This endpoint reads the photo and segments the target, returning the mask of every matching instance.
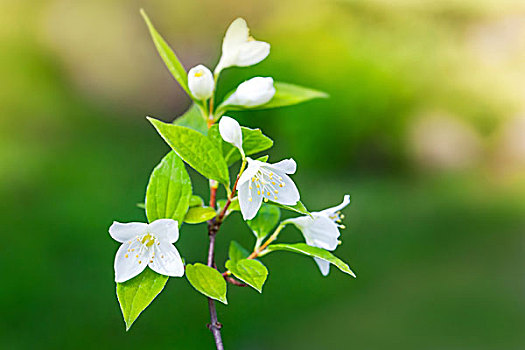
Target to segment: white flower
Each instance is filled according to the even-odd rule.
[[[206,67],[202,65],[197,65],[189,70],[188,77],[188,86],[190,91],[193,96],[199,100],[205,100],[209,99],[212,95],[214,90],[214,79],[212,74],[210,70]]]
[[[269,55],[271,45],[265,42],[257,41],[249,35],[249,29],[245,20],[241,18],[236,18],[229,27],[225,35],[222,46],[222,56],[215,70],[215,74],[218,74],[222,69],[233,66],[237,66],[244,67],[254,65],[262,61]]]
[[[178,222],[171,219],[159,219],[149,224],[137,222],[125,223],[114,222],[109,229],[110,236],[117,241],[122,243],[116,254],[114,265],[116,282],[124,282],[138,275],[148,266],[154,271],[163,275],[181,277],[184,273],[184,265],[178,251],[172,243],[176,242],[179,237]]]
[[[338,239],[340,235],[339,228],[345,228],[340,224],[344,216],[339,212],[350,203],[350,196],[345,194],[343,201],[340,205],[317,212],[311,212],[312,217],[308,216],[297,217],[286,221],[292,223],[302,231],[305,240],[308,245],[331,251],[335,250],[339,243]],[[322,273],[325,277],[329,272],[330,263],[324,260],[318,258],[314,258]]]
[[[238,148],[244,159],[244,152],[242,146],[242,133],[241,128],[239,124],[236,120],[232,118],[227,116],[223,116],[219,123],[219,131],[221,136],[223,140],[233,145]]]
[[[270,200],[285,205],[294,205],[299,201],[300,197],[299,193],[294,183],[287,174],[293,174],[296,170],[296,162],[292,159],[286,159],[274,164],[271,164],[251,159],[247,157],[248,166],[239,179],[238,184],[238,195],[240,207],[244,220],[251,220],[257,213],[261,205],[263,199],[266,201]]]
[[[273,79],[270,77],[254,77],[240,84],[232,95],[230,95],[224,103],[224,105],[235,105],[249,107],[253,107],[265,104],[272,99],[276,91],[273,85]]]

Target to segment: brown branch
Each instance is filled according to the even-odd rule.
[[[239,281],[232,277],[228,276],[224,276],[224,273],[223,275],[226,281],[236,286],[242,287],[246,287],[249,286],[245,283]]]

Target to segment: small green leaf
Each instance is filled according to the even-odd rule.
[[[274,97],[268,102],[262,105],[251,107],[231,105],[225,105],[223,101],[216,110],[222,115],[226,110],[235,111],[268,109],[294,105],[302,103],[313,99],[322,98],[327,98],[330,96],[324,92],[317,90],[308,88],[293,84],[281,82],[274,82],[274,86],[276,90]],[[235,91],[230,91],[225,97],[224,102],[231,94]]]
[[[262,293],[262,288],[266,280],[268,273],[267,268],[260,262],[255,260],[247,259],[244,259],[236,261],[228,260],[226,263],[226,267],[235,276],[261,293]]]
[[[215,217],[217,214],[213,208],[209,207],[193,207],[188,210],[184,220],[185,223],[194,224],[196,224],[204,222],[209,220]]]
[[[256,109],[265,109],[274,108],[293,105],[305,102],[313,99],[322,98],[327,98],[330,96],[324,92],[304,87],[298,85],[281,82],[275,82],[274,85],[276,92],[273,98],[267,103],[263,105],[256,107]]]
[[[247,223],[255,235],[257,239],[261,240],[269,234],[279,221],[280,217],[280,209],[277,207],[263,202],[256,216],[252,220],[248,220]]]
[[[246,259],[250,254],[250,252],[239,244],[239,243],[235,241],[231,241],[229,248],[229,258],[230,260],[235,262],[242,259]]]
[[[128,281],[121,283],[117,283],[116,290],[118,299],[126,326],[126,330],[128,330],[141,313],[155,298],[163,289],[169,277],[158,274],[147,267],[142,273]]]
[[[256,159],[257,161],[266,162],[267,162],[267,161],[269,157],[268,155],[264,155],[266,156],[262,156]]]
[[[252,129],[245,127],[241,127],[243,138],[242,146],[244,151],[246,155],[250,155],[258,153],[267,150],[273,146],[273,141],[268,137],[264,135],[260,129]],[[224,142],[222,148],[224,157],[229,167],[237,161],[241,159],[240,153],[235,147],[228,143]]]
[[[145,204],[147,217],[150,222],[160,219],[166,218],[178,221],[180,227],[188,209],[192,190],[191,181],[183,162],[175,152],[169,152],[154,169],[150,177],[146,192],[146,199]]]
[[[198,291],[206,296],[217,300],[227,304],[226,294],[227,290],[226,282],[222,274],[215,269],[199,263],[192,265],[186,265],[186,276],[191,285]]]
[[[175,125],[184,126],[190,128],[199,132],[205,135],[207,134],[208,130],[206,119],[202,115],[200,107],[196,104],[192,104],[192,105],[185,113],[174,120],[173,123]]]
[[[227,213],[230,213],[234,211],[240,211],[240,205],[239,207],[238,197],[234,197],[236,198],[233,198],[227,210]],[[220,212],[226,203],[228,201],[225,199],[221,199],[217,201],[218,211],[219,212]]]
[[[182,159],[197,171],[207,178],[215,180],[227,186],[229,185],[229,179],[228,168],[222,155],[207,137],[196,131],[186,127],[165,123],[155,119],[147,117],[149,120],[163,138]]]
[[[203,206],[204,204],[204,202],[202,198],[196,195],[192,195],[190,198],[190,202],[189,205],[190,207]]]
[[[313,257],[316,257],[329,262],[334,265],[342,271],[354,277],[357,277],[353,272],[348,265],[328,251],[317,247],[313,247],[303,243],[298,243],[296,244],[275,244],[268,246],[267,250],[270,252],[279,250],[292,252],[299,253]]]
[[[146,207],[145,208],[145,203],[136,203],[136,205],[138,208],[145,209]]]
[[[187,74],[184,68],[180,62],[176,55],[166,42],[154,27],[149,18],[143,9],[141,9],[140,12],[144,19],[147,25],[154,43],[156,47],[158,52],[165,64],[168,69],[172,75],[186,92],[191,96],[191,94],[188,88],[187,78]]]
[[[230,205],[228,209],[230,211],[240,211],[240,207],[238,199],[238,197],[234,197],[236,198],[233,198]]]
[[[271,204],[281,208],[296,212],[302,214],[308,215],[311,216],[311,215],[304,205],[301,201],[298,201],[295,205],[289,206],[290,205],[285,205],[270,201]]]

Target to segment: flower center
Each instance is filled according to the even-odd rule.
[[[250,194],[249,201],[252,201],[252,190],[254,185],[257,190],[257,196],[263,196],[264,201],[267,202],[269,199],[278,200],[279,188],[283,188],[285,184],[282,177],[277,175],[270,171],[262,167],[261,167],[257,173],[252,177],[250,185],[249,184]]]
[[[151,247],[155,242],[156,241],[155,237],[154,237],[148,233],[142,237],[141,243],[145,246],[147,247]]]
[[[194,77],[200,77],[204,75],[204,71],[201,69],[197,70],[194,74]]]

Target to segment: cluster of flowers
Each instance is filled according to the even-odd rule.
[[[159,219],[149,224],[136,222],[126,223],[114,222],[109,229],[111,237],[122,244],[116,255],[114,266],[116,282],[124,282],[138,275],[148,266],[157,273],[168,276],[183,276],[185,271],[183,260],[174,245],[179,236],[179,223],[171,219]],[[251,220],[256,216],[263,202],[271,202],[289,206],[295,205],[300,199],[299,191],[290,176],[296,172],[296,162],[290,158],[273,164],[267,162],[246,157],[243,147],[243,136],[241,127],[235,119],[223,115],[219,121],[219,131],[222,139],[237,148],[241,155],[243,163],[238,178],[236,190],[239,206],[244,220]],[[269,55],[270,47],[268,43],[256,40],[249,35],[249,30],[245,20],[238,18],[229,26],[223,41],[221,58],[213,73],[202,64],[190,69],[188,75],[188,88],[194,100],[204,105],[214,95],[218,76],[223,69],[234,66],[244,67],[259,63]],[[344,217],[339,212],[350,203],[349,195],[345,195],[343,201],[340,205],[317,212],[283,221],[280,225],[293,224],[302,231],[307,245],[333,251],[339,245],[340,229],[345,227],[340,223]],[[263,105],[271,101],[276,92],[273,79],[269,77],[256,77],[240,84],[220,106],[234,106],[253,107]],[[315,259],[323,275],[327,275],[329,271],[329,262],[319,258]]]

